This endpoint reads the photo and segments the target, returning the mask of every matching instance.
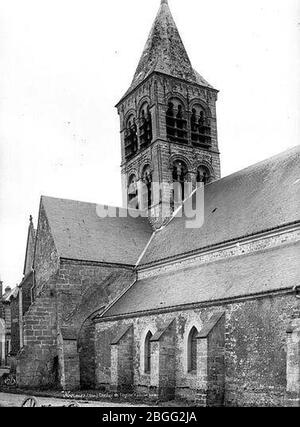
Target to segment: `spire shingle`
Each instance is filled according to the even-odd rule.
[[[161,4],[148,38],[142,55],[130,87],[127,93],[131,91],[150,75],[154,71],[159,72],[189,81],[204,86],[211,87],[208,82],[203,79],[193,68],[187,53],[172,15],[167,0],[161,0]]]

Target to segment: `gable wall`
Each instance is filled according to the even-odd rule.
[[[38,295],[46,284],[50,282],[54,277],[58,270],[59,266],[59,259],[52,235],[50,226],[46,214],[45,209],[41,203],[40,209],[36,243],[35,256],[34,266],[35,274],[35,289],[34,291],[35,295]]]

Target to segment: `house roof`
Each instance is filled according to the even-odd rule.
[[[278,248],[227,259],[206,264],[200,266],[167,273],[137,281],[103,316],[105,318],[130,314],[136,314],[147,311],[178,307],[190,304],[208,302],[258,294],[290,288],[299,284],[300,268],[300,243]]]
[[[163,260],[189,253],[240,238],[245,237],[295,222],[300,220],[300,147],[298,146],[276,156],[224,178],[211,183],[205,187],[204,202],[204,225],[200,228],[190,229],[186,228],[186,217],[179,218],[175,217],[168,226],[156,232],[141,261],[141,265],[151,264]]]
[[[125,96],[129,93],[154,72],[159,72],[165,74],[207,87],[212,88],[212,86],[197,72],[193,68],[181,38],[177,27],[172,15],[167,1],[162,1],[157,15],[153,24],[132,82],[130,87]]]
[[[15,288],[11,289],[3,294],[2,298],[2,302],[6,303],[10,302],[11,298],[16,298],[19,292],[19,288],[17,287],[13,287]]]
[[[44,208],[59,256],[63,258],[88,261],[101,262],[112,264],[135,265],[151,236],[153,232],[150,224],[146,218],[132,218],[125,209],[116,208],[117,217],[113,218],[108,217],[102,218],[100,214],[106,207],[97,204],[61,199],[47,197],[43,196],[41,203]]]

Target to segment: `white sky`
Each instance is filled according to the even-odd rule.
[[[29,214],[37,220],[40,194],[116,205],[121,204],[119,122],[114,106],[128,88],[161,0],[25,0],[0,0],[0,274],[5,285],[14,286],[22,277]],[[299,142],[300,87],[299,82],[300,58],[299,34],[300,26],[300,0],[168,0],[193,65],[210,83],[220,90],[218,105],[219,142],[222,155],[222,172],[226,175],[293,146]]]

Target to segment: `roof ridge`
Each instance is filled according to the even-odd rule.
[[[253,170],[263,166],[266,163],[270,163],[270,161],[273,161],[286,157],[287,153],[295,151],[295,152],[299,151],[300,154],[300,145],[296,145],[278,153],[257,162],[258,163],[253,163],[241,169],[224,176],[209,183],[205,185],[208,186],[215,184],[215,183],[226,179],[243,173],[247,171],[248,170]]]

